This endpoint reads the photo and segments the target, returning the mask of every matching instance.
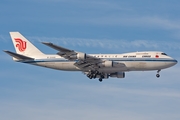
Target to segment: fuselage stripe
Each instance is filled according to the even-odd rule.
[[[172,59],[115,59],[117,60],[111,59],[106,59],[109,60],[119,62],[131,62],[129,61],[133,62],[131,61],[136,62],[178,62],[176,60]],[[76,62],[79,60],[74,61],[70,61],[65,59],[60,59],[56,60],[55,59],[53,60],[49,60],[51,59],[47,60],[43,59],[45,60],[39,59],[40,60],[36,59],[38,60],[32,60],[24,61],[20,61],[18,62],[28,63],[32,63],[47,62]]]

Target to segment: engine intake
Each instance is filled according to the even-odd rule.
[[[81,60],[85,60],[86,58],[86,53],[78,53],[77,55],[77,59]]]

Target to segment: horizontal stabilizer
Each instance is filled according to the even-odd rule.
[[[15,58],[19,60],[33,60],[35,58],[32,58],[22,55],[9,51],[3,51],[6,53]]]

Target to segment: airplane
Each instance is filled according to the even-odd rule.
[[[10,32],[10,35],[15,48],[16,52],[13,52],[5,50],[3,51],[13,57],[13,60],[17,62],[23,63],[50,68],[58,70],[71,71],[82,71],[88,78],[93,79],[98,78],[101,83],[103,79],[107,79],[111,77],[114,78],[125,78],[125,72],[134,71],[149,71],[156,70],[157,72],[156,77],[159,78],[160,76],[159,72],[163,69],[165,69],[174,66],[178,61],[171,57],[166,54],[166,53],[158,51],[149,51],[135,52],[119,54],[88,54],[81,52],[76,51],[59,46],[54,44],[50,42],[42,42],[42,45],[43,44],[54,49],[58,51],[57,54],[45,54],[35,47],[31,42],[18,32]]]

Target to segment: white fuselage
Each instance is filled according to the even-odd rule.
[[[153,51],[151,52],[147,51],[143,52],[136,52],[120,54],[88,54],[91,55],[91,56],[103,59],[112,61],[118,63],[122,63],[126,65],[124,66],[114,65],[114,67],[102,67],[98,68],[98,71],[103,72],[109,73],[123,71],[123,72],[130,71],[140,71],[159,70],[164,69],[172,66],[176,64],[177,62],[178,61],[166,55],[165,53]],[[80,69],[73,64],[77,61],[70,61],[61,57],[58,55],[47,55],[45,56],[39,56],[35,57],[36,59],[32,61],[22,61],[25,63],[29,63],[31,64],[45,67],[59,70],[72,71],[80,71]]]
[[[130,71],[144,71],[157,70],[157,72],[156,77],[160,77],[159,73],[161,69],[164,69],[172,66],[176,64],[177,62],[178,61],[170,57],[166,54],[162,52],[156,51],[151,51],[135,52],[120,54],[87,54],[83,52],[80,52],[76,51],[57,45],[54,44],[50,42],[42,42],[42,45],[43,44],[54,49],[58,51],[59,52],[55,55],[51,55],[45,54],[42,52],[20,33],[18,32],[10,32],[10,35],[16,52],[12,52],[7,50],[3,51],[11,56],[12,56],[14,61],[45,67],[54,69],[58,70],[71,71],[82,71],[90,79],[95,78],[93,79],[98,78],[101,83],[103,79],[106,79],[110,77],[119,78],[124,78],[125,76],[125,72]]]

